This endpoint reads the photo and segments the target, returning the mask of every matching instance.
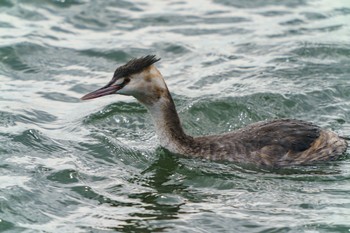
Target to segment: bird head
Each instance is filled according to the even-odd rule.
[[[109,83],[103,87],[85,95],[80,99],[87,100],[96,98],[108,95],[117,94],[132,96],[139,100],[142,103],[148,105],[153,103],[159,99],[163,95],[167,93],[167,89],[166,85],[162,76],[158,70],[154,65],[154,63],[160,60],[153,55],[149,55],[147,56],[131,60],[124,65],[117,68],[114,73],[113,77]]]

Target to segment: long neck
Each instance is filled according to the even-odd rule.
[[[179,153],[183,153],[190,144],[192,143],[193,139],[192,137],[185,134],[182,127],[172,98],[167,88],[166,91],[156,102],[151,105],[146,105],[152,116],[154,122],[157,135],[162,146],[173,152]]]

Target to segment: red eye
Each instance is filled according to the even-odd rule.
[[[128,77],[124,79],[123,84],[126,84],[130,82],[130,77],[129,79]]]

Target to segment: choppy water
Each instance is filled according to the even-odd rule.
[[[350,163],[349,156],[339,161],[321,165],[269,171],[226,164],[183,158],[169,154],[156,146],[156,138],[150,117],[144,108],[131,98],[112,96],[86,102],[78,100],[82,95],[103,85],[110,79],[115,68],[133,57],[155,54],[163,59],[158,65],[173,95],[186,131],[194,135],[225,132],[260,120],[286,117],[307,120],[345,135],[350,135],[350,3],[346,1],[320,0],[254,1],[237,0],[169,1],[145,1],[41,0],[29,1],[1,0],[0,6],[0,231],[5,232],[299,232],[350,232]]]

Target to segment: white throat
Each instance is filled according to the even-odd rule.
[[[176,153],[180,153],[180,148],[178,143],[173,136],[174,132],[172,132],[169,128],[169,122],[173,119],[169,119],[169,115],[167,114],[166,113],[169,102],[169,100],[168,100],[163,97],[157,101],[157,102],[152,105],[148,105],[146,106],[148,109],[153,119],[154,124],[157,136],[161,146],[167,149],[172,152]]]

